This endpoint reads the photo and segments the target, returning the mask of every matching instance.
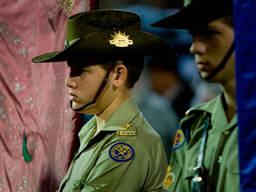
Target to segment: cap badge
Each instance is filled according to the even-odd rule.
[[[115,33],[111,35],[112,39],[108,41],[111,45],[115,45],[117,47],[128,47],[129,45],[133,45],[133,41],[129,39],[129,35],[124,34],[126,33],[121,33],[120,30],[117,34],[117,32],[113,32]]]

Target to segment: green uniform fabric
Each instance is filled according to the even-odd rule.
[[[161,191],[163,181],[165,176],[167,165],[167,161],[164,149],[160,137],[150,125],[145,121],[134,100],[130,98],[119,107],[117,111],[115,111],[100,132],[96,135],[91,137],[95,131],[96,125],[96,120],[94,116],[90,121],[86,123],[79,133],[80,141],[80,147],[73,160],[66,175],[62,181],[60,186],[59,191],[69,192],[73,191],[92,192],[120,192]],[[112,146],[119,143],[124,143],[129,145],[134,151],[134,156],[129,160],[125,162],[119,162],[112,159],[109,154],[109,151]],[[125,131],[133,131],[134,135],[118,135],[117,131],[121,131],[123,127]]]
[[[186,179],[193,176],[195,172],[194,168],[197,166],[197,160],[203,132],[203,128],[205,124],[206,117],[211,116],[210,126],[208,130],[208,135],[206,144],[205,153],[203,164],[207,171],[206,181],[207,191],[212,192],[239,192],[239,179],[238,156],[237,116],[236,114],[230,122],[227,121],[222,100],[222,94],[221,94],[209,102],[191,109],[184,119],[181,122],[180,127],[183,131],[186,138],[184,144],[173,151],[170,162],[169,177],[169,187],[166,179],[165,182],[165,186],[169,191],[182,192],[189,192],[191,189],[191,180]]]

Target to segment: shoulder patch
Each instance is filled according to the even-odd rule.
[[[184,144],[185,138],[184,134],[181,128],[179,127],[176,133],[175,139],[174,140],[173,147],[172,147],[174,150],[179,148]]]
[[[172,167],[169,165],[167,170],[164,182],[164,188],[165,190],[169,190],[171,186],[175,179],[175,177],[174,173],[171,172]]]
[[[134,150],[129,144],[120,142],[118,143],[117,143],[111,146],[110,150],[109,151],[109,156],[115,161],[120,162],[124,162],[128,161],[132,159],[135,153]]]

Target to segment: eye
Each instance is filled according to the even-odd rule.
[[[82,68],[71,68],[69,76],[71,77],[80,76],[84,71],[84,69]]]
[[[204,34],[209,36],[210,35],[214,35],[218,34],[218,32],[214,30],[209,29],[205,31]]]
[[[207,28],[200,28],[202,29],[193,30],[189,30],[189,32],[193,37],[196,36],[210,36],[218,34],[219,32],[215,30]]]

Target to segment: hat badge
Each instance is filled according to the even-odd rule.
[[[109,39],[109,43],[112,45],[115,45],[117,47],[128,47],[129,45],[133,45],[133,41],[129,39],[129,35],[126,35],[126,34],[119,31],[117,34],[117,32],[113,32],[115,33],[111,35],[112,39],[110,41]]]

